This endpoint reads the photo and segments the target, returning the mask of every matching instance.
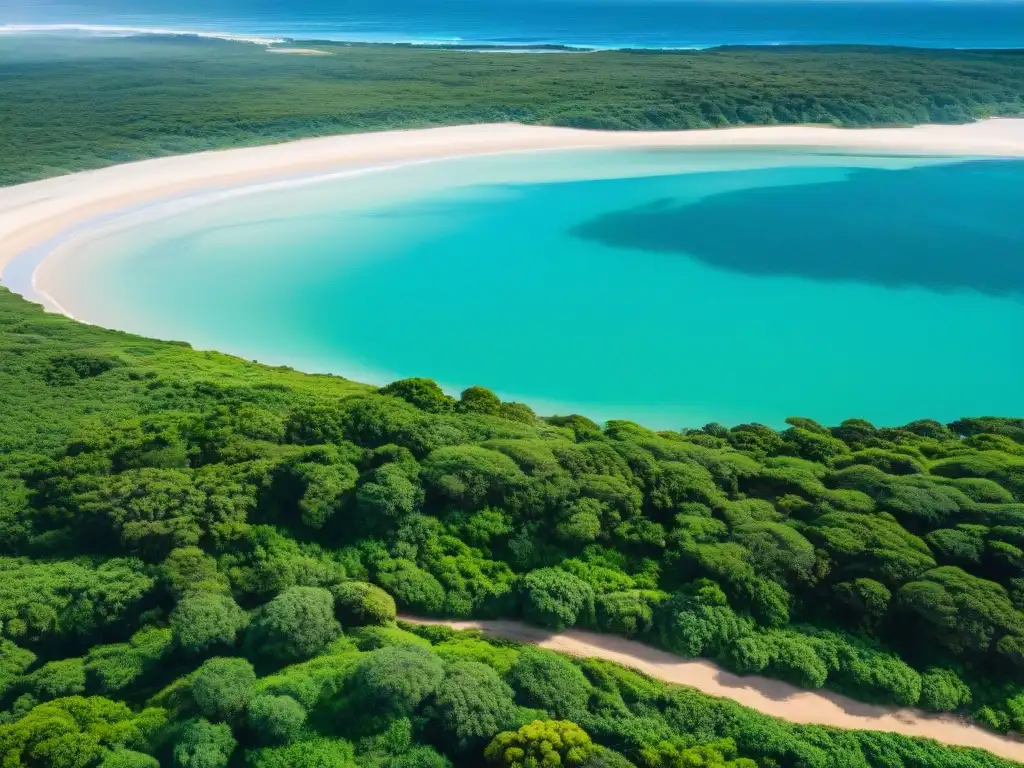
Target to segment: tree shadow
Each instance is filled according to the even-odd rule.
[[[825,281],[855,281],[889,287],[917,286],[944,293],[967,289],[993,296],[1024,296],[1024,161],[986,160],[894,170],[858,169],[844,180],[792,186],[765,187],[717,194],[686,206],[666,198],[638,208],[605,214],[575,227],[570,234],[610,246],[692,257],[709,266],[757,276],[793,276]]]

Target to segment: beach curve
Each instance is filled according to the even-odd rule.
[[[32,268],[32,279],[13,287],[16,291],[54,311],[67,313],[34,278],[50,244],[117,212],[157,202],[275,182],[299,183],[329,175],[363,172],[447,159],[519,152],[583,149],[670,149],[789,148],[903,154],[990,157],[1024,157],[1024,119],[1003,118],[960,125],[926,125],[903,128],[847,129],[818,126],[777,126],[659,132],[614,132],[503,123],[338,135],[253,147],[212,151],[140,161],[0,188],[0,282],[10,285],[10,264],[31,249],[42,252]]]
[[[906,736],[931,739],[946,745],[982,749],[1006,759],[1024,763],[1024,742],[993,732],[950,715],[931,714],[920,710],[868,704],[832,692],[807,690],[780,680],[757,675],[742,676],[726,671],[708,660],[690,660],[636,641],[615,636],[575,629],[553,632],[515,620],[463,620],[429,619],[400,614],[399,620],[412,624],[445,626],[458,630],[479,630],[484,635],[529,644],[579,657],[604,659],[628,667],[665,682],[688,686],[710,695],[728,699],[764,714],[798,724],[829,726],[842,729],[892,732]]]

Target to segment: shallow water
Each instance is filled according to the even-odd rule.
[[[40,277],[52,295],[79,318],[309,370],[324,370],[379,383],[403,376],[430,376],[452,390],[478,383],[547,412],[581,411],[596,418],[631,418],[659,428],[759,421],[778,426],[787,415],[805,415],[830,424],[854,416],[889,425],[926,417],[1024,413],[1024,182],[1024,161],[882,157],[794,152],[576,151],[448,161],[287,189],[259,191],[178,210],[146,210],[47,263]]]

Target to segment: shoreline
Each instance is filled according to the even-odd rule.
[[[910,49],[925,51],[1000,52],[1024,50],[1022,44],[1000,45],[979,44],[967,45],[914,42],[874,42],[857,39],[842,40],[782,39],[773,34],[761,40],[742,42],[724,40],[720,42],[628,43],[612,43],[590,39],[571,41],[550,36],[534,40],[498,39],[485,35],[479,39],[449,34],[442,36],[418,36],[401,33],[373,36],[350,31],[325,34],[320,30],[306,34],[287,31],[229,32],[214,27],[201,29],[172,26],[137,26],[131,24],[73,22],[69,23],[0,23],[0,35],[19,36],[43,35],[54,36],[139,37],[153,36],[197,38],[258,45],[276,53],[310,53],[303,48],[315,44],[369,46],[385,46],[444,49],[474,53],[535,53],[556,52],[573,53],[638,51],[671,54],[733,48],[761,49],[766,48],[856,47]],[[273,46],[298,46],[295,50],[277,49]]]
[[[803,689],[781,680],[760,675],[736,675],[705,659],[688,659],[637,641],[590,631],[572,629],[556,632],[514,620],[463,620],[429,619],[399,614],[398,620],[419,625],[441,625],[457,630],[478,630],[485,636],[511,640],[583,658],[599,658],[617,663],[659,680],[693,688],[705,694],[730,700],[766,715],[796,724],[819,725],[850,730],[879,731],[932,740],[946,745],[982,749],[1003,758],[1019,762],[1024,761],[1024,742],[987,729],[951,714],[928,713],[922,710],[866,703],[826,690]]]
[[[766,126],[663,132],[614,132],[503,123],[336,135],[261,146],[212,151],[133,162],[0,188],[0,282],[51,310],[68,314],[47,291],[39,273],[52,251],[69,246],[79,234],[113,217],[151,205],[184,200],[211,193],[230,193],[268,184],[307,184],[327,176],[340,177],[403,167],[413,164],[524,152],[618,149],[791,149],[877,154],[959,157],[1024,157],[1024,118],[999,118],[961,125],[925,125],[903,128],[847,129],[817,126]]]

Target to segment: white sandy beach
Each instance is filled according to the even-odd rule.
[[[668,148],[807,148],[842,151],[957,156],[1024,156],[1024,119],[996,119],[965,125],[932,125],[904,128],[852,130],[804,126],[757,127],[675,132],[606,132],[511,124],[496,124],[332,136],[257,147],[214,151],[135,162],[0,189],[0,279],[13,258],[44,243],[73,227],[80,228],[99,217],[148,202],[188,196],[215,189],[242,187],[267,181],[336,172],[348,168],[368,169],[450,158],[514,152],[575,149]],[[28,296],[59,312],[60,306],[46,299],[45,286],[34,284]]]
[[[604,659],[619,663],[660,680],[692,687],[711,695],[728,699],[766,714],[795,723],[823,725],[840,728],[894,732],[909,736],[928,738],[950,745],[984,749],[1006,759],[1024,762],[1024,743],[986,730],[948,715],[935,715],[912,709],[866,704],[828,691],[808,691],[779,680],[756,675],[741,676],[725,671],[709,661],[685,659],[641,643],[613,636],[573,629],[555,633],[517,621],[497,620],[436,620],[402,616],[402,620],[418,624],[438,624],[461,630],[478,629],[485,635],[513,640],[581,657]]]

